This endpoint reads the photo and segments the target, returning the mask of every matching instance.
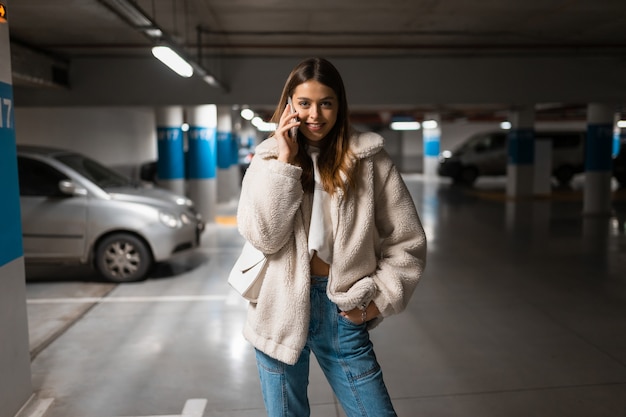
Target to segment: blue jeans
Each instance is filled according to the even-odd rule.
[[[265,406],[269,417],[308,417],[310,413],[307,391],[309,380],[310,353],[313,352],[335,394],[348,417],[392,417],[396,416],[377,361],[365,324],[355,324],[340,315],[337,306],[329,300],[326,294],[327,277],[313,277],[311,289],[311,315],[307,342],[296,364],[288,365],[272,358],[257,350],[256,356]]]

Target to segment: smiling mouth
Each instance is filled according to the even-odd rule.
[[[320,123],[307,123],[307,126],[311,129],[315,130],[320,129],[322,128],[324,124]]]

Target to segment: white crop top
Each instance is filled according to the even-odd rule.
[[[313,161],[315,185],[312,207],[312,212],[308,240],[309,254],[311,259],[316,251],[319,258],[328,264],[332,263],[332,247],[333,243],[332,226],[330,214],[331,204],[331,196],[323,189],[317,164],[320,149],[309,146],[308,151]]]

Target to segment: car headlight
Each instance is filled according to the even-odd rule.
[[[160,212],[159,213],[159,218],[162,223],[166,226],[174,229],[182,227],[182,221],[174,214],[168,212],[164,212],[162,211]]]
[[[194,205],[192,200],[188,198],[182,197],[180,197],[176,199],[176,204],[179,205],[189,207],[193,207]]]

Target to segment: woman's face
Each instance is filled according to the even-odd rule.
[[[338,99],[333,89],[315,80],[309,80],[299,85],[295,88],[292,100],[296,111],[301,122],[299,129],[306,138],[310,144],[314,144],[324,139],[334,126],[336,122],[339,108]]]

